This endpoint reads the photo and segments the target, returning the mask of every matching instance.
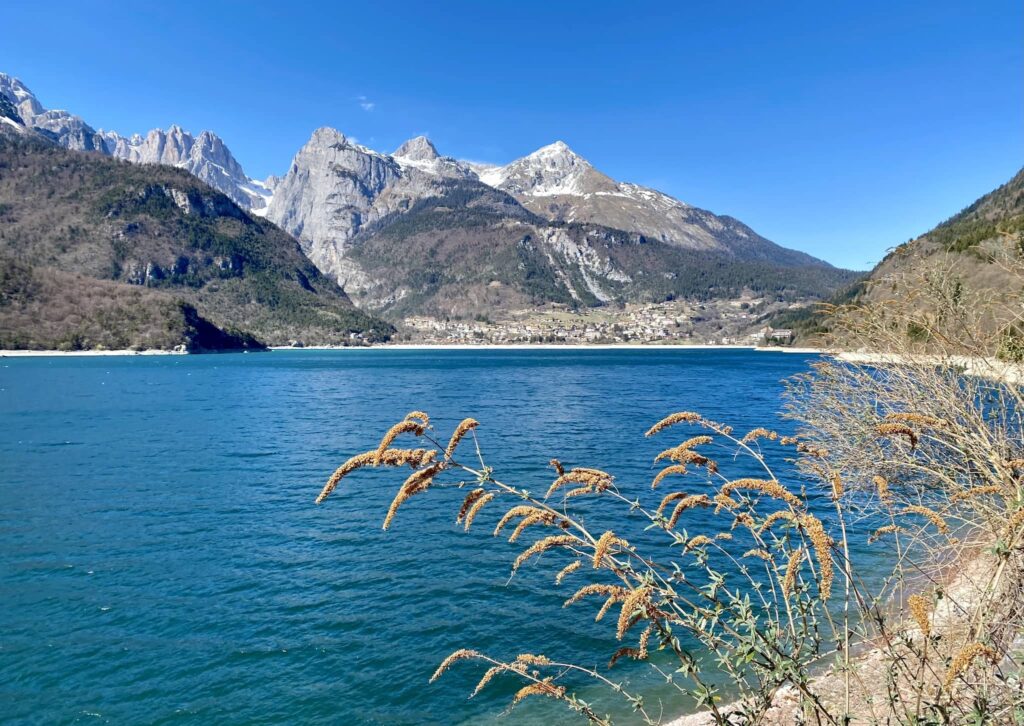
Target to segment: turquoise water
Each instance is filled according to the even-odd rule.
[[[667,442],[644,441],[643,430],[669,411],[693,409],[743,430],[761,425],[789,429],[778,417],[782,379],[807,368],[809,356],[739,351],[738,350],[297,351],[215,356],[0,359],[0,709],[9,721],[31,723],[487,723],[498,717],[518,685],[510,678],[467,700],[482,669],[462,663],[433,686],[426,681],[438,662],[457,647],[473,647],[504,658],[526,650],[587,664],[603,664],[617,647],[609,623],[591,623],[597,604],[560,608],[583,576],[556,589],[550,578],[564,562],[546,558],[509,580],[509,564],[520,548],[490,536],[501,509],[485,510],[469,535],[453,524],[461,493],[437,492],[410,500],[387,534],[379,526],[403,473],[369,471],[352,477],[320,508],[312,504],[327,475],[348,455],[374,447],[382,430],[414,408],[428,411],[445,434],[465,415],[481,420],[480,442],[498,477],[540,490],[550,483],[548,459],[606,468],[630,491],[649,492],[652,456]],[[539,700],[522,704],[505,723],[569,721],[564,707]],[[655,687],[647,706],[674,716],[683,706],[665,687]],[[615,671],[635,685],[650,681],[648,665],[630,663]],[[615,530],[641,529],[640,519],[618,520]],[[606,711],[619,707],[584,689]]]

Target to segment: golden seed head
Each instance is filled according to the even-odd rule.
[[[517,656],[516,661],[528,665],[543,666],[550,665],[551,661],[545,655],[524,653]]]
[[[425,466],[435,461],[438,451],[430,449],[387,449],[380,457],[380,464],[395,467],[407,465],[413,468],[417,468]],[[377,452],[373,452],[375,456]]]
[[[431,683],[435,682],[440,676],[444,674],[452,664],[460,660],[466,659],[479,658],[481,654],[476,651],[469,649],[459,649],[454,652],[444,659],[431,677],[429,681]]]
[[[771,556],[766,550],[759,548],[755,548],[743,553],[742,558],[755,557],[769,562],[773,559]]]
[[[912,423],[927,428],[939,428],[947,426],[948,422],[943,419],[926,415],[914,413],[895,412],[886,415],[886,421],[902,423],[908,424]]]
[[[717,540],[733,540],[733,535],[728,532],[721,532],[717,534],[713,537]]]
[[[623,548],[629,548],[629,542],[616,536],[613,532],[609,530],[603,533],[596,543],[594,553],[592,560],[593,568],[598,569],[612,546],[619,545]]]
[[[712,538],[705,535],[696,535],[688,541],[684,547],[684,552],[688,552],[698,547],[713,542]]]
[[[680,517],[684,512],[695,507],[706,507],[711,506],[711,500],[704,494],[697,494],[695,495],[687,495],[682,497],[675,506],[667,524],[668,528],[674,528],[677,524]]]
[[[719,493],[714,496],[712,500],[716,505],[715,514],[717,514],[723,509],[731,510],[737,508],[740,503],[725,494]]]
[[[670,415],[659,421],[646,432],[645,436],[650,437],[667,428],[682,422],[693,422],[701,420],[701,416],[693,412],[679,412]]]
[[[557,475],[560,476],[564,473],[564,468],[559,460],[553,457],[548,464],[555,470]]]
[[[476,500],[485,494],[485,490],[482,488],[476,488],[467,494],[463,501],[456,519],[456,523],[461,523],[463,519]]]
[[[612,655],[608,663],[607,668],[609,669],[613,668],[620,659],[627,656],[636,659],[638,658],[639,653],[638,649],[631,647],[621,647]]]
[[[624,598],[625,594],[619,595],[613,594],[608,597],[596,615],[594,621],[599,622],[603,619],[606,614],[615,603],[620,601]]]
[[[766,438],[773,441],[778,439],[779,437],[777,433],[768,429],[759,427],[749,432],[741,439],[742,443],[750,443],[762,438]]]
[[[450,459],[464,436],[470,431],[479,426],[479,422],[471,418],[466,418],[458,424],[445,450],[445,458]]]
[[[832,472],[829,478],[829,480],[832,486],[832,492],[833,500],[837,501],[841,498],[844,490],[843,481],[841,475],[837,472]]]
[[[513,707],[525,698],[532,695],[544,695],[553,698],[560,698],[564,697],[566,687],[554,685],[549,677],[542,682],[533,683],[522,688],[514,695],[511,707]]]
[[[978,657],[983,656],[993,663],[999,658],[994,648],[975,642],[968,644],[961,649],[954,658],[948,670],[943,686],[948,690],[955,679],[967,670]]]
[[[464,531],[468,531],[478,513],[487,503],[493,499],[495,494],[488,492],[476,499],[467,512],[464,519]]]
[[[652,489],[656,488],[666,477],[675,474],[683,475],[687,472],[687,468],[685,464],[675,464],[662,469],[656,476],[652,482]]]
[[[982,496],[1000,493],[1003,489],[997,485],[986,485],[970,488],[956,493],[950,499],[951,502],[960,502]]]
[[[908,604],[911,616],[924,636],[929,637],[931,628],[930,616],[931,608],[931,599],[917,594],[909,595]]]
[[[591,486],[598,491],[605,491],[612,484],[613,476],[599,470],[580,467],[573,469],[558,476],[549,488],[545,496],[546,499],[559,489],[570,484],[578,484]]]
[[[882,436],[890,437],[901,436],[906,437],[910,444],[911,448],[915,448],[918,442],[918,435],[914,430],[905,424],[901,423],[878,423],[875,427],[877,433]]]
[[[887,502],[892,497],[889,488],[889,483],[887,479],[879,475],[876,475],[871,479],[876,488],[879,497],[883,502]]]
[[[639,610],[645,609],[649,599],[652,589],[648,584],[634,589],[629,592],[622,601],[622,606],[617,625],[616,634],[617,640],[622,640],[625,634],[635,621],[634,614]]]
[[[1006,463],[1007,468],[1014,470],[1024,470],[1024,458],[1010,459]]]
[[[541,523],[547,525],[553,524],[557,517],[553,512],[541,511],[529,515],[523,518],[514,530],[509,539],[510,544],[516,542],[519,537],[526,528],[535,524]]]
[[[922,505],[909,505],[900,512],[902,514],[917,514],[927,519],[938,529],[940,533],[945,534],[949,533],[949,528],[945,519],[935,511]]]
[[[517,517],[526,517],[534,514],[543,513],[545,510],[528,505],[516,505],[509,509],[502,517],[497,524],[492,535],[497,536],[508,523],[513,519]]]
[[[644,629],[640,637],[638,645],[638,659],[641,660],[647,659],[648,653],[649,640],[653,629],[653,624]]]
[[[697,437],[677,446],[665,450],[659,453],[655,459],[655,463],[662,460],[667,459],[682,464],[691,463],[698,467],[703,466],[713,471],[714,462],[708,458],[697,453],[691,450],[690,446],[692,441],[703,438],[710,439],[710,437]]]
[[[598,583],[593,583],[584,586],[576,591],[572,596],[563,603],[563,607],[567,607],[578,602],[589,595],[598,594],[610,597],[621,599],[625,598],[629,591],[625,588],[621,586]]]
[[[798,452],[806,454],[813,457],[822,459],[827,457],[829,453],[827,449],[803,442],[796,442],[796,448]]]
[[[510,669],[505,664],[500,664],[491,667],[485,672],[483,676],[477,684],[470,696],[470,699],[474,697],[492,680],[494,676],[503,671]]]
[[[800,565],[802,561],[804,553],[803,547],[799,547],[790,554],[782,584],[782,591],[784,596],[787,597],[792,593],[795,587]]]
[[[758,528],[758,533],[761,533],[770,528],[777,522],[782,520],[793,521],[795,520],[795,516],[790,510],[779,510],[769,514]]]
[[[444,469],[444,464],[435,464],[427,468],[414,471],[406,480],[400,488],[389,508],[383,524],[383,530],[388,529],[399,507],[412,496],[428,489],[432,482],[434,477]]]
[[[429,427],[430,421],[428,414],[421,411],[411,411],[405,417],[406,421],[414,420],[419,422],[424,428]]]
[[[579,569],[582,564],[582,560],[575,560],[557,573],[555,580],[556,585],[560,585],[565,577]]]
[[[1006,527],[1006,535],[1009,539],[1015,537],[1019,528],[1024,524],[1024,508],[1015,511],[1015,513],[1008,519]]]
[[[425,425],[416,421],[406,420],[398,423],[391,427],[385,434],[377,448],[373,462],[375,466],[381,464],[385,452],[393,441],[400,435],[404,433],[412,433],[417,436],[421,436],[426,429]]]
[[[825,531],[822,522],[811,514],[804,514],[797,520],[809,536],[819,564],[819,593],[823,601],[827,601],[830,597],[834,576],[833,562],[831,556],[831,550],[832,541]]]
[[[333,473],[314,502],[319,505],[336,487],[343,478],[350,473],[364,466],[371,465],[376,455],[376,451],[369,451],[352,457],[347,460]]]
[[[877,529],[869,536],[868,541],[870,545],[885,535],[903,531],[903,528],[897,525],[891,524]]]
[[[794,508],[802,506],[802,500],[790,492],[777,481],[751,478],[744,478],[728,482],[722,487],[721,494],[728,497],[733,492],[739,490],[748,490],[759,491],[773,498],[782,500]]]
[[[370,451],[351,457],[334,472],[315,501],[320,504],[336,487],[343,478],[352,472],[365,466],[377,466],[378,463],[390,466],[399,466],[407,464],[414,468],[426,466],[436,458],[436,451],[423,449],[389,449],[380,454],[378,462],[378,451]]]
[[[534,556],[556,547],[564,547],[575,544],[580,544],[580,540],[576,537],[571,535],[554,535],[540,539],[535,542],[518,556],[514,562],[512,568],[513,572],[517,571],[521,565]]]
[[[734,520],[730,529],[734,529],[738,526],[742,525],[748,527],[753,531],[754,523],[755,523],[753,518],[748,512],[742,512],[734,514]]]

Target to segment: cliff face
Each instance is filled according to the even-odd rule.
[[[149,164],[164,164],[185,169],[230,198],[245,209],[258,211],[265,208],[272,192],[262,183],[249,178],[221,139],[208,130],[195,137],[175,124],[166,130],[154,129],[144,136],[136,134],[128,138],[112,131],[96,130],[81,118],[66,111],[45,109],[38,99],[19,79],[0,73],[0,96],[14,107],[24,125],[46,136],[65,148],[72,150],[97,152],[136,163]]]
[[[164,166],[131,164],[95,154],[69,151],[31,135],[11,131],[0,134],[0,208],[3,218],[0,255],[35,268],[53,270],[83,279],[101,280],[160,292],[195,308],[200,316],[221,327],[248,331],[269,344],[283,344],[293,339],[324,343],[346,343],[353,334],[372,340],[388,335],[392,327],[357,311],[343,291],[304,256],[296,240],[265,220],[252,216],[227,197],[183,170]]]
[[[207,130],[195,137],[178,126],[127,137],[108,131],[97,131],[76,116],[62,111],[48,111],[19,80],[0,74],[0,96],[13,118],[6,124],[43,134],[65,148],[93,151],[140,165],[165,165],[182,169],[222,193],[242,210],[268,219],[296,237],[318,270],[340,285],[360,304],[394,315],[424,312],[477,315],[514,306],[528,307],[553,302],[591,306],[609,302],[655,302],[677,296],[724,298],[754,291],[785,299],[826,296],[854,276],[805,254],[776,245],[737,220],[700,209],[658,191],[613,179],[559,141],[503,166],[469,163],[441,155],[428,138],[419,136],[405,142],[392,154],[376,152],[329,128],[318,129],[295,155],[285,175],[259,182],[249,177],[221,139]],[[458,291],[477,285],[493,292],[458,299]]]

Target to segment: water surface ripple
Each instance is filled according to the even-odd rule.
[[[507,658],[526,650],[591,664],[603,663],[616,647],[607,624],[592,624],[595,605],[561,609],[562,601],[583,578],[555,589],[550,575],[563,564],[549,556],[509,581],[508,570],[517,548],[490,536],[498,509],[481,514],[478,527],[466,535],[452,523],[461,493],[441,492],[412,500],[386,535],[379,525],[402,475],[373,471],[351,478],[320,508],[311,503],[327,475],[347,455],[373,447],[382,430],[413,408],[427,410],[446,434],[465,415],[481,420],[480,442],[500,477],[540,490],[549,484],[548,458],[609,469],[631,491],[649,490],[650,463],[661,442],[644,441],[643,430],[667,412],[690,408],[743,429],[762,425],[789,428],[778,420],[782,379],[806,368],[809,357],[733,350],[411,351],[358,350],[209,356],[0,359],[0,707],[5,721],[25,723],[279,723],[408,724],[488,723],[498,718],[518,684],[501,678],[478,698],[466,699],[481,670],[464,664],[433,686],[426,680],[441,659],[457,647],[470,646]],[[541,700],[524,704],[504,723],[550,723],[568,720],[563,708]],[[646,665],[626,664],[620,675],[633,683],[648,677]],[[618,708],[597,693],[586,693],[606,711]],[[662,687],[666,714],[681,708]]]

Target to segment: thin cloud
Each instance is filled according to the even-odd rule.
[[[368,112],[372,112],[376,107],[376,103],[372,101],[365,96],[358,96],[357,99],[359,105],[364,111]]]

